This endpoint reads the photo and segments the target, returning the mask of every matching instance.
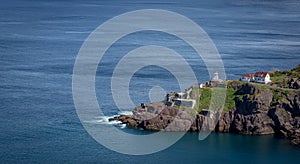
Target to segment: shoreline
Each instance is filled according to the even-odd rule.
[[[232,80],[227,81],[227,93],[226,97],[230,97],[230,100],[226,99],[227,110],[223,111],[219,111],[199,110],[196,113],[190,112],[192,108],[184,107],[180,106],[181,102],[177,104],[182,98],[189,99],[199,99],[199,97],[193,97],[194,88],[191,92],[187,91],[179,94],[175,92],[170,93],[166,96],[166,100],[138,106],[132,111],[132,115],[122,115],[109,119],[109,121],[119,121],[128,128],[140,129],[152,131],[181,131],[198,132],[203,128],[209,128],[210,131],[218,133],[229,133],[247,135],[272,135],[283,138],[289,139],[293,145],[300,146],[300,89],[293,89],[283,88],[248,82],[244,82]],[[208,91],[214,88],[199,88],[200,95],[205,95],[204,91]],[[207,102],[200,98],[198,105],[202,105]],[[299,69],[300,65],[296,68]]]

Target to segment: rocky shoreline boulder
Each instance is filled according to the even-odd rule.
[[[147,130],[154,131],[199,131],[202,125],[204,119],[203,115],[196,114],[192,114],[187,111],[182,111],[177,108],[172,107],[168,106],[165,106],[163,102],[156,102],[151,104],[147,104],[147,108],[144,109],[140,107],[136,107],[133,111],[133,115],[123,115],[110,119],[113,120],[118,120],[127,125],[127,127],[132,128]]]

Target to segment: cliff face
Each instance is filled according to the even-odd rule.
[[[293,144],[299,144],[300,135],[299,131],[300,125],[300,111],[299,107],[300,99],[299,100],[300,90],[283,89],[275,88],[267,86],[259,85],[255,84],[245,83],[241,85],[235,84],[240,82],[232,82],[229,87],[234,87],[236,90],[235,97],[236,109],[223,113],[216,128],[216,131],[221,132],[230,132],[234,133],[255,135],[270,134],[274,133],[277,135],[291,139]]]
[[[229,83],[229,87],[234,87],[236,91],[235,94],[235,100],[236,108],[230,111],[223,114],[220,120],[216,130],[220,132],[231,132],[243,134],[251,134],[249,135],[258,134],[270,134],[274,133],[274,123],[272,119],[268,116],[268,112],[271,106],[273,98],[273,92],[269,89],[265,89],[249,83],[240,84],[239,82],[233,82]],[[224,126],[228,128],[223,129]]]

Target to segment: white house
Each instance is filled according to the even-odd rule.
[[[241,81],[245,82],[249,82],[252,81],[250,82],[254,81],[254,74],[243,74],[241,80]]]
[[[270,76],[268,72],[256,72],[254,75],[254,81],[258,83],[260,83],[267,84],[273,82],[270,80]]]
[[[268,72],[257,72],[254,74],[243,74],[240,80],[244,82],[253,82],[265,84],[271,83],[272,81],[270,80],[270,76]]]

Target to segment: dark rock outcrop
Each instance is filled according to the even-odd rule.
[[[273,95],[271,91],[268,89],[262,89],[252,84],[247,83],[243,85],[242,86],[238,91],[237,89],[236,95],[238,95],[235,99],[237,112],[240,114],[247,115],[255,113],[259,111],[268,111],[270,107],[270,103],[272,102]]]
[[[199,131],[202,125],[205,116],[192,114],[188,111],[182,110],[172,107],[168,106],[164,106],[164,103],[160,102],[155,102],[157,103],[148,104],[146,109],[140,108],[141,107],[136,107],[133,112],[133,115],[125,116],[125,115],[113,118],[112,120],[118,120],[127,125],[127,127],[147,130],[154,131],[161,131],[159,130],[166,131]]]
[[[267,113],[257,113],[249,115],[245,115],[239,114],[237,113],[234,117],[234,119],[231,126],[231,132],[232,132],[240,134],[257,135],[269,134],[273,134],[274,132],[273,128],[272,127],[274,126],[273,122],[267,115]]]
[[[216,131],[219,132],[228,133],[232,131],[230,131],[232,123],[234,119],[235,113],[235,111],[229,111],[227,112],[226,112],[222,114],[216,127]]]

